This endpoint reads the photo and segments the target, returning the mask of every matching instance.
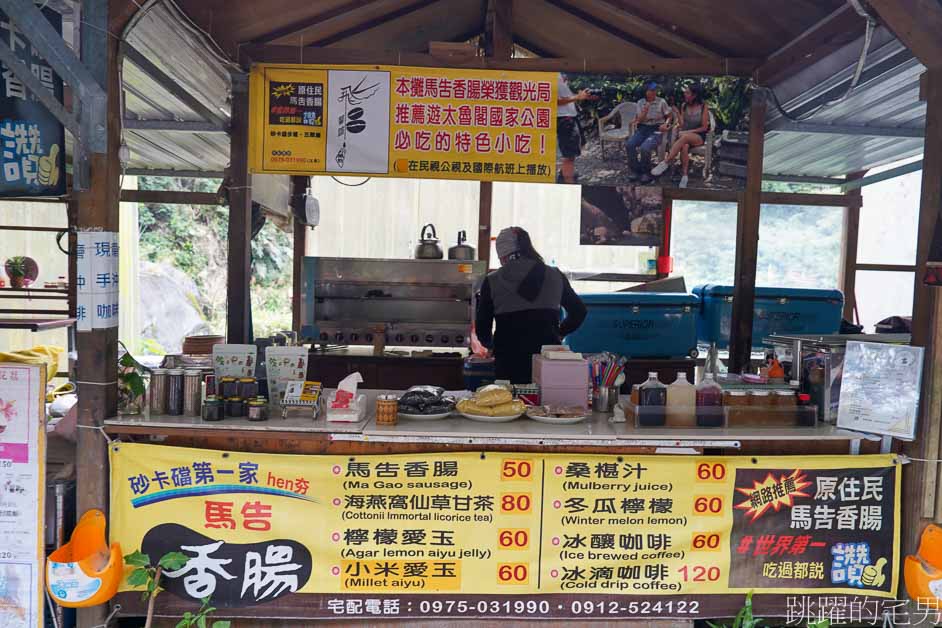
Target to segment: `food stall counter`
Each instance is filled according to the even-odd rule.
[[[186,437],[313,440],[381,447],[392,452],[396,446],[484,448],[513,446],[538,447],[574,447],[593,449],[613,449],[640,448],[672,453],[684,453],[693,450],[735,450],[781,454],[793,443],[815,444],[830,451],[854,453],[879,446],[879,442],[861,445],[869,440],[866,435],[821,424],[812,427],[638,428],[633,422],[613,423],[609,413],[592,412],[584,421],[566,425],[554,425],[537,422],[525,416],[506,423],[478,422],[456,415],[441,420],[420,420],[402,419],[395,425],[378,425],[375,416],[375,399],[380,394],[401,394],[401,391],[362,389],[367,399],[366,419],[358,422],[327,422],[322,415],[315,420],[308,417],[293,416],[283,419],[278,414],[263,422],[231,417],[219,422],[207,422],[198,417],[182,416],[122,416],[104,421],[107,434],[143,437]]]

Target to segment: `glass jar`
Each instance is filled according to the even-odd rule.
[[[225,417],[240,418],[245,416],[246,406],[245,400],[240,397],[231,397],[226,399],[225,404]]]
[[[758,407],[765,407],[770,405],[771,394],[766,390],[752,390],[749,395],[749,404]]]
[[[263,397],[257,397],[248,401],[247,406],[247,419],[250,421],[265,421],[269,419],[269,412],[267,400]]]
[[[724,404],[726,407],[727,426],[734,427],[741,426],[749,424],[750,416],[750,411],[748,407],[749,401],[749,397],[747,391],[743,390],[729,390],[724,392]]]
[[[162,415],[166,414],[168,374],[167,369],[159,368],[152,369],[149,390],[149,402],[150,414],[156,416]]]
[[[225,399],[239,396],[239,381],[234,377],[221,377],[219,380],[219,396]]]
[[[202,405],[202,419],[205,421],[221,421],[224,417],[224,402],[215,395],[208,395]]]
[[[253,399],[259,396],[259,386],[256,378],[248,377],[238,379],[239,396],[245,399]]]

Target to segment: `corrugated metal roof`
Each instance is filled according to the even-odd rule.
[[[186,25],[182,16],[169,3],[154,3],[139,19],[127,37],[128,43],[184,89],[225,120],[230,118],[229,96],[230,88],[229,69],[209,49],[199,36]],[[227,166],[229,158],[228,134],[125,129],[124,137],[131,153],[130,168],[220,171]],[[202,121],[203,117],[180,99],[176,97],[126,57],[122,65],[126,117],[144,120],[177,121]]]
[[[862,80],[850,96],[836,104],[817,109],[818,104],[841,95],[853,72],[863,42],[861,38],[798,73],[774,88],[785,109],[808,123],[921,129],[925,123],[925,103],[918,101],[919,77],[924,68],[903,45],[882,27],[875,31]],[[127,38],[129,43],[189,92],[227,121],[229,117],[229,70],[170,3],[155,3],[139,20]],[[838,176],[875,167],[921,154],[923,141],[919,138],[770,131],[766,133],[764,171],[768,174]],[[130,167],[141,168],[220,171],[228,164],[228,136],[224,134],[125,129],[125,139],[131,151]],[[144,120],[199,121],[202,116],[173,95],[134,64],[126,59],[123,65],[127,116]],[[773,125],[782,115],[771,106],[767,125]]]
[[[926,70],[899,41],[882,30],[875,34],[860,83],[847,98],[835,104],[815,109],[822,102],[832,100],[843,93],[848,80],[852,77],[862,41],[855,42],[810,67],[775,89],[777,94],[787,93],[796,94],[781,104],[785,110],[809,123],[888,128],[922,129],[925,125],[926,107],[919,99],[919,77]],[[766,134],[763,172],[770,174],[825,176],[840,176],[894,162],[921,154],[924,140],[919,138],[770,131]],[[772,127],[783,115],[771,104],[767,124]]]

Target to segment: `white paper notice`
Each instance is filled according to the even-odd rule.
[[[385,71],[345,70],[330,70],[328,74],[328,97],[326,110],[327,158],[326,171],[334,173],[388,173],[389,167],[390,73]]]
[[[84,331],[117,327],[119,319],[119,278],[118,267],[119,251],[118,234],[113,232],[95,231],[78,232],[77,255],[77,331]]]
[[[43,543],[44,465],[44,406],[41,395],[45,384],[40,366],[2,363],[0,367],[0,538],[4,539],[0,547],[0,626],[42,626],[43,589],[42,584]]]
[[[843,368],[837,426],[841,428],[884,435],[911,441],[915,436],[916,422],[919,405],[924,351],[921,347],[875,343],[848,341]]]

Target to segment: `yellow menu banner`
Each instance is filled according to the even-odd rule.
[[[357,175],[536,182],[555,181],[557,75],[553,73],[445,69],[398,66],[330,66],[261,64],[253,66],[250,77],[250,168],[255,173]]]
[[[180,601],[211,597],[213,605],[235,616],[257,616],[261,604],[272,617],[290,616],[302,606],[309,617],[427,616],[666,617],[702,618],[733,615],[751,590],[761,614],[785,613],[786,599],[816,595],[866,600],[893,599],[898,579],[900,469],[893,456],[729,457],[503,453],[445,453],[378,456],[309,456],[239,453],[135,444],[112,445],[111,534],[128,551],[139,548],[154,561],[169,551],[181,551],[191,557],[183,569],[165,573],[164,587]]]

